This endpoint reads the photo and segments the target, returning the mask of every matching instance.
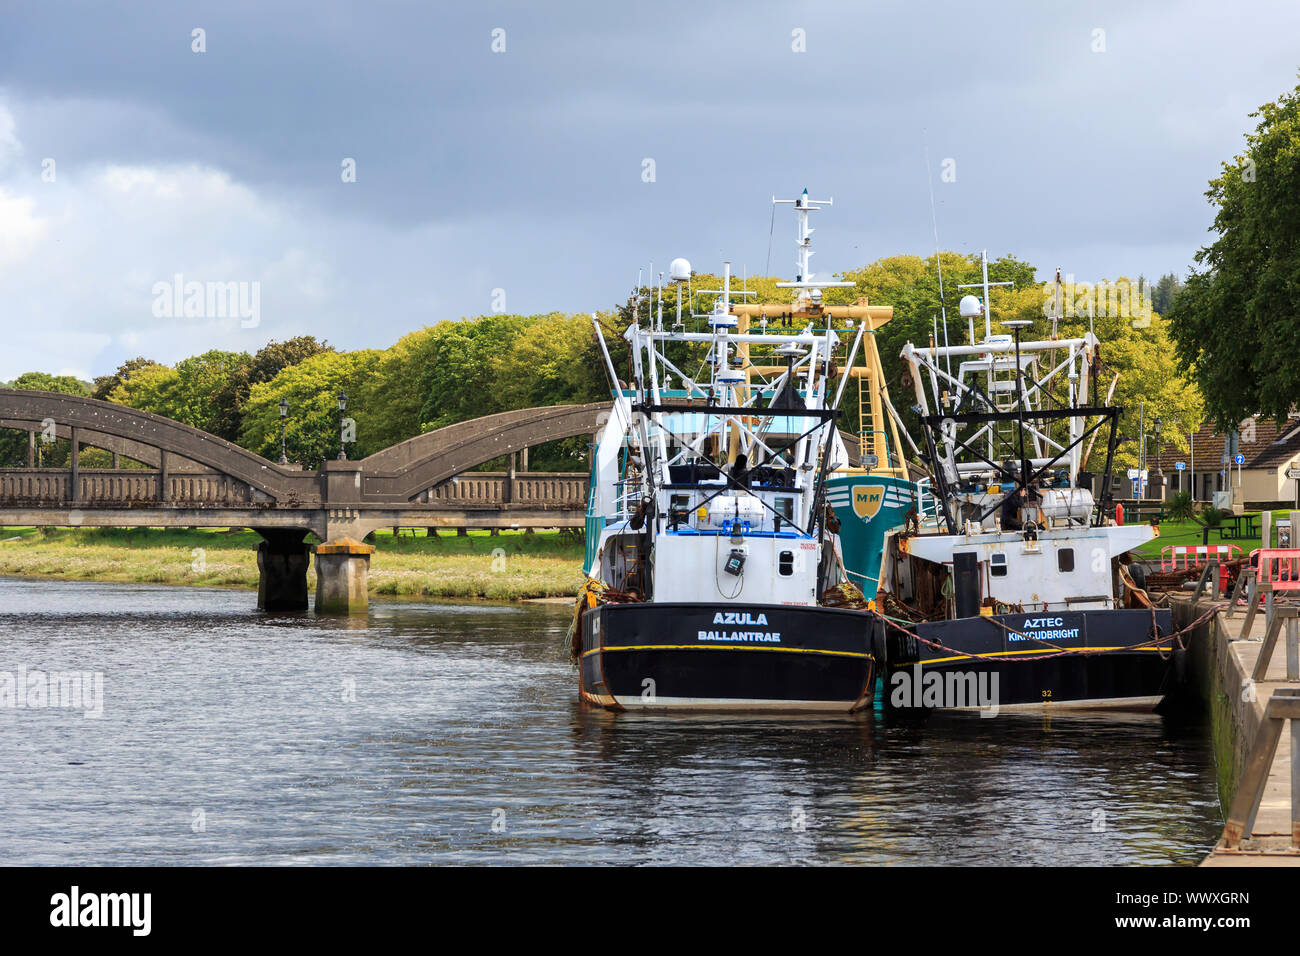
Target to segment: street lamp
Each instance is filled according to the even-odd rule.
[[[1162,422],[1161,418],[1158,417],[1154,419],[1153,434],[1154,432],[1156,463],[1155,474],[1157,479],[1155,483],[1158,496],[1162,501],[1164,497],[1164,487],[1163,470],[1160,458],[1162,451],[1160,441],[1161,428]]]
[[[340,419],[340,447],[338,456],[338,460],[342,461],[346,460],[344,420],[344,413],[346,409],[347,396],[341,389],[337,396]]]
[[[281,440],[281,450],[279,464],[287,466],[288,462],[286,451],[286,423],[289,406],[287,400],[283,398],[278,404],[280,420]]]

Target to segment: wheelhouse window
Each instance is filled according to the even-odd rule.
[[[1074,569],[1074,552],[1072,548],[1062,548],[1057,551],[1058,559],[1058,570],[1061,572],[1072,572]]]
[[[794,569],[794,555],[792,551],[781,551],[779,554],[779,574],[782,576],[792,576]]]

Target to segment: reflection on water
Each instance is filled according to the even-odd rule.
[[[893,723],[882,716],[753,719],[739,716],[620,716],[581,708],[563,645],[567,608],[381,604],[363,621],[259,616],[248,592],[0,580],[0,672],[72,670],[104,672],[104,718],[95,721],[66,708],[0,708],[0,739],[8,769],[0,778],[0,859],[12,864],[505,863],[1197,863],[1218,837],[1220,824],[1211,754],[1204,729],[1176,727],[1155,716],[936,716],[923,723]]]

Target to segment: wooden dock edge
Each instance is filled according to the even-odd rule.
[[[1252,674],[1264,634],[1263,614],[1252,620],[1249,634],[1254,640],[1238,640],[1244,620],[1241,614],[1228,617],[1221,609],[1188,634],[1189,661],[1184,680],[1192,684],[1200,694],[1208,712],[1221,806],[1226,821],[1252,754],[1261,739],[1269,699],[1277,687],[1295,687],[1271,677],[1282,655],[1275,653],[1269,679],[1257,683],[1250,694]],[[1245,849],[1228,849],[1223,838],[1200,865],[1210,867],[1260,866],[1300,866],[1300,854],[1291,851],[1289,734],[1282,730],[1255,823],[1255,834]],[[1175,627],[1183,628],[1211,610],[1216,601],[1176,596],[1172,602]]]

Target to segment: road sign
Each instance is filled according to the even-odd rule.
[[[1285,473],[1286,478],[1291,479],[1300,479],[1300,467],[1291,466],[1287,469]]]
[[[1245,460],[1244,454],[1239,453],[1234,456],[1234,463],[1240,466],[1244,464]]]
[[[1181,471],[1186,469],[1186,463],[1182,461],[1177,461],[1175,464],[1175,470]]]

